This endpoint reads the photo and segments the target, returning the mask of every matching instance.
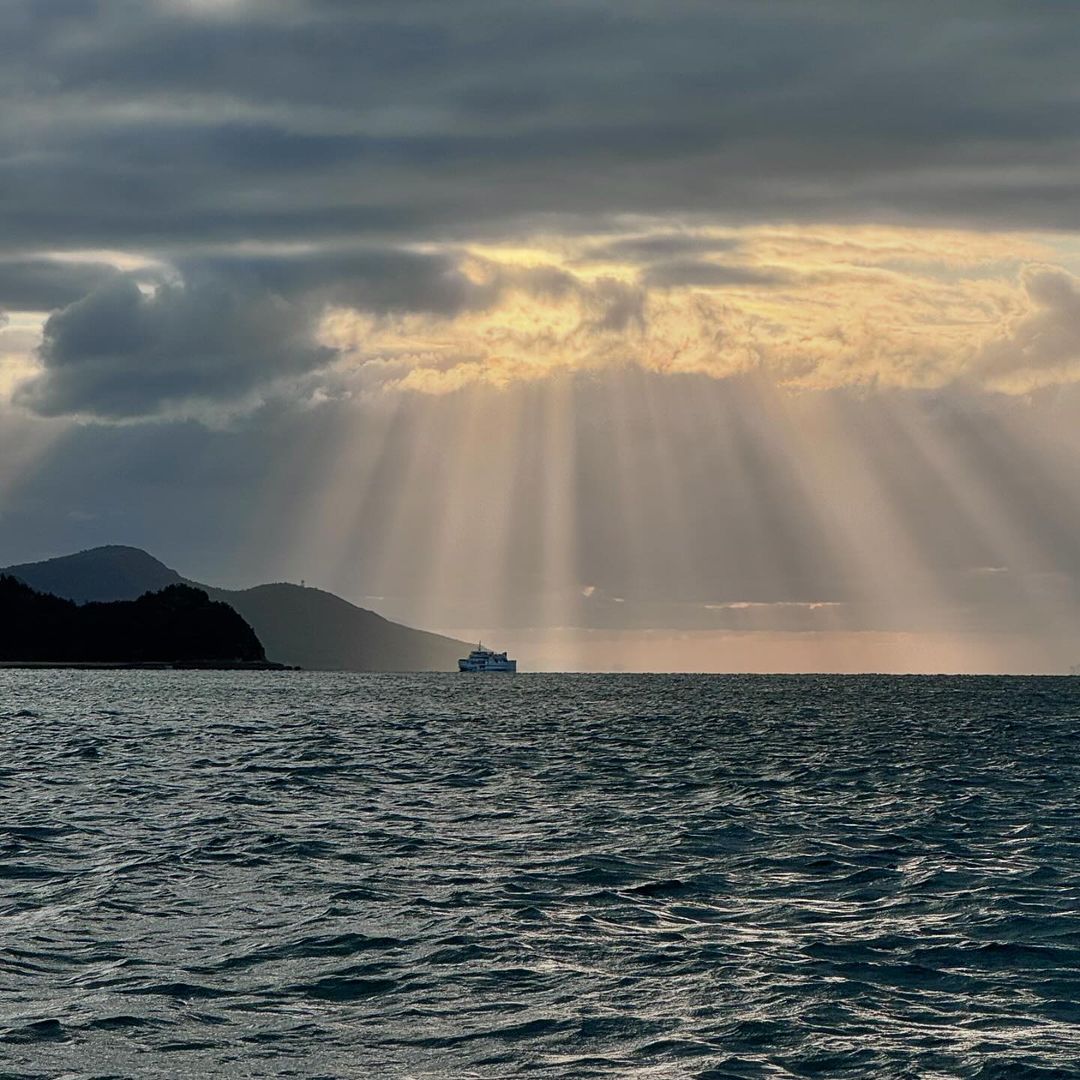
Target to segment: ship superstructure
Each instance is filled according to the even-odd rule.
[[[509,659],[506,652],[498,653],[484,647],[480,642],[477,648],[471,652],[467,658],[459,659],[459,672],[488,672],[517,673],[517,660]]]

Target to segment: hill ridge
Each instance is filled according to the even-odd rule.
[[[455,671],[457,658],[469,649],[468,643],[394,622],[376,612],[358,606],[332,592],[288,582],[259,583],[244,589],[225,589],[188,579],[141,548],[113,543],[37,562],[23,562],[0,570],[41,591],[81,602],[135,599],[147,591],[155,591],[172,584],[186,584],[205,591],[213,599],[227,603],[253,627],[271,660],[308,669],[367,671]]]

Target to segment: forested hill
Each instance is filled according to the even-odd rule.
[[[251,625],[272,660],[309,669],[368,671],[457,671],[457,660],[472,648],[470,643],[400,625],[323,590],[284,583],[267,584],[241,590],[220,589],[187,579],[146,552],[134,547],[109,545],[39,562],[9,566],[0,570],[41,591],[80,602],[131,600],[145,593],[181,583],[191,585],[233,608]]]
[[[95,602],[80,604],[32,589],[10,575],[0,575],[0,661],[24,661],[81,663],[214,662],[265,662],[265,650],[251,627],[228,604],[210,600],[204,591],[179,583],[129,601]]]

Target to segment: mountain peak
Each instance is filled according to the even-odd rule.
[[[149,591],[156,591],[183,580],[179,574],[142,549],[124,545],[106,545],[51,559],[8,567],[5,572],[38,590],[80,602],[134,599]]]
[[[84,549],[67,556],[63,556],[58,558],[76,558],[103,553],[124,553],[143,557],[158,562],[156,558],[144,549],[132,545],[120,544],[106,544]]]

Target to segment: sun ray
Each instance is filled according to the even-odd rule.
[[[542,469],[536,494],[541,510],[541,594],[539,609],[543,628],[549,632],[546,648],[550,664],[559,670],[571,671],[579,669],[580,658],[572,636],[564,633],[565,628],[579,625],[583,586],[578,573],[574,496],[577,446],[573,421],[572,381],[564,376],[543,383],[538,399],[543,445]]]

